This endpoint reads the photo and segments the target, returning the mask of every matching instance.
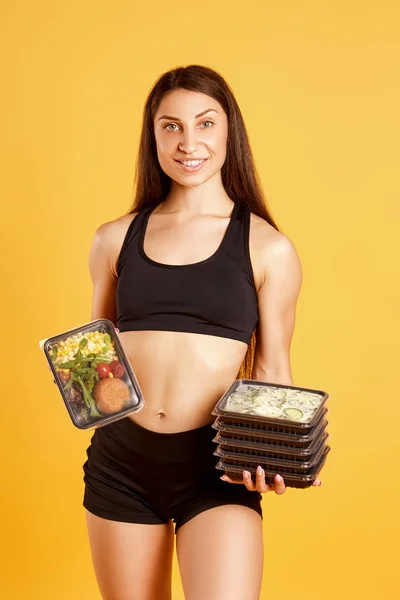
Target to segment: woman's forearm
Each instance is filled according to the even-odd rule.
[[[267,383],[294,386],[292,375],[290,370],[271,369],[267,370],[255,365],[252,371],[252,379]]]

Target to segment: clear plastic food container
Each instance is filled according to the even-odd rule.
[[[326,454],[323,454],[319,462],[310,473],[301,475],[302,474],[291,473],[287,472],[282,476],[286,487],[301,488],[306,488],[312,485],[312,484],[321,471],[326,459],[327,454],[330,450],[327,450]],[[243,482],[243,468],[226,464],[221,457],[215,468],[224,471],[226,475],[234,481],[238,481]],[[265,470],[265,480],[267,484],[274,484],[275,482],[274,478],[277,473],[277,471]],[[250,472],[253,483],[256,482],[256,465],[251,465],[246,467],[246,470]]]
[[[300,434],[262,430],[253,427],[249,427],[241,425],[228,425],[221,422],[221,417],[217,417],[211,426],[218,431],[223,432],[224,436],[236,440],[250,441],[255,442],[272,444],[277,446],[277,448],[300,448],[307,449],[314,443],[316,438],[321,435],[326,428],[329,422],[324,418],[327,411],[326,406],[320,419],[311,432],[304,435]]]
[[[249,426],[260,429],[303,434],[310,433],[315,425],[319,420],[324,409],[324,405],[329,396],[325,391],[262,382],[255,380],[238,379],[234,382],[213,409],[212,414],[221,417],[221,423]]]
[[[130,363],[122,347],[112,322],[107,319],[98,319],[67,331],[40,341],[39,344],[45,355],[73,424],[80,429],[91,429],[106,425],[142,409],[145,401]]]
[[[223,432],[218,431],[213,440],[216,444],[220,444],[223,451],[239,454],[252,454],[256,456],[268,457],[303,462],[311,459],[320,448],[322,444],[326,443],[329,436],[328,432],[324,431],[323,434],[314,439],[308,448],[288,448],[263,442],[259,442],[244,440],[233,439],[225,436]]]
[[[323,443],[313,457],[308,457],[308,460],[299,462],[291,460],[257,456],[253,454],[239,454],[232,452],[228,452],[219,445],[213,454],[222,458],[225,464],[241,467],[243,469],[247,469],[248,466],[252,466],[256,469],[259,464],[263,469],[270,471],[274,471],[281,474],[286,472],[298,474],[309,474],[319,462],[322,456],[326,454],[330,451],[330,447]]]

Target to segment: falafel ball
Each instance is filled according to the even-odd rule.
[[[107,378],[97,381],[93,389],[93,396],[99,411],[105,414],[113,414],[122,410],[130,398],[130,393],[129,388],[125,382],[118,378]]]

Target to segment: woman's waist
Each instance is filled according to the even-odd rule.
[[[212,410],[219,398],[214,395],[206,397],[191,399],[189,396],[184,399],[176,398],[165,399],[159,398],[150,398],[144,394],[145,402],[143,407],[139,412],[128,415],[128,418],[142,427],[152,431],[164,434],[184,432],[209,425],[213,422],[215,418],[211,413]]]
[[[124,458],[126,452],[134,458],[137,454],[160,461],[165,460],[189,460],[191,455],[206,454],[212,456],[215,445],[212,441],[216,431],[211,427],[211,423],[172,432],[152,429],[146,426],[146,422],[142,423],[128,417],[119,420],[97,429],[92,441],[96,449],[98,460],[102,462],[119,461],[118,457]]]
[[[222,376],[226,373],[238,372],[247,350],[247,345],[240,341],[211,335],[195,333],[145,330],[125,331],[119,333],[121,344],[132,365],[133,370],[151,374],[155,368],[159,373],[170,373],[175,379],[188,372],[203,374],[208,373],[217,377]]]
[[[139,383],[144,399],[144,406],[140,411],[128,417],[143,427],[155,431],[169,433],[188,430],[203,426],[214,421],[211,412],[217,402],[236,378],[247,347],[242,343],[210,336],[160,331],[130,331],[120,333],[121,343]]]
[[[137,376],[144,399],[144,405],[140,411],[129,416],[135,422],[153,431],[166,432],[178,432],[192,429],[212,423],[214,419],[211,412],[218,401],[233,382],[234,378],[231,374],[211,375],[205,371],[200,374],[188,368],[184,373],[178,367],[175,371],[166,372],[153,367],[150,373],[140,371]]]

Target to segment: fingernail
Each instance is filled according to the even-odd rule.
[[[263,471],[260,465],[259,467],[258,465],[257,470],[257,474],[261,475]]]
[[[226,480],[225,476],[221,476],[220,479],[224,481],[226,481]]]
[[[248,471],[244,471],[243,474],[245,478],[246,478],[250,477],[250,473]]]
[[[283,479],[282,478],[278,473],[276,476],[276,481],[278,482],[282,482]]]

